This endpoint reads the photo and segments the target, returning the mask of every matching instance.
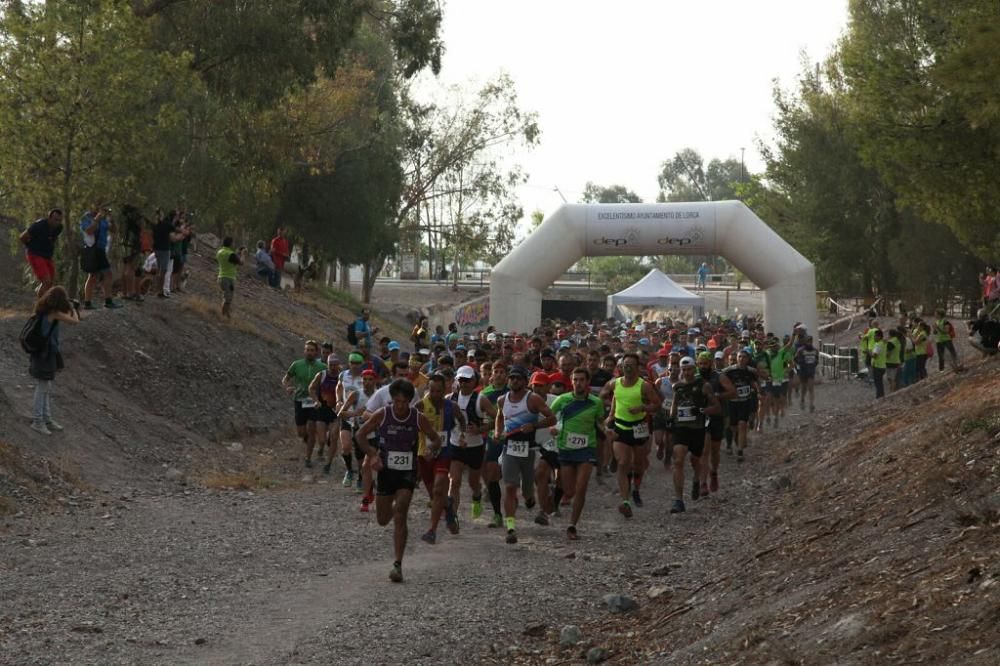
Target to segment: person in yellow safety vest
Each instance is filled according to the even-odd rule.
[[[874,342],[874,333],[878,328],[878,321],[870,318],[868,327],[859,336],[859,353],[867,370],[867,381],[871,381],[872,377],[872,370],[871,355]]]
[[[942,307],[936,310],[936,318],[933,328],[938,356],[939,371],[944,371],[945,363],[945,351],[949,351],[951,355],[951,367],[958,372],[961,368],[957,358],[957,354],[953,340],[955,336],[954,329],[946,317],[945,311]]]
[[[886,342],[886,372],[888,379],[890,393],[900,389],[900,370],[902,363],[902,357],[903,345],[901,336],[898,329],[893,328],[888,330],[888,336]]]
[[[884,397],[885,393],[884,388],[884,377],[886,372],[887,344],[881,330],[876,329],[873,337],[874,343],[870,349],[872,374],[876,392],[876,399],[880,399]]]

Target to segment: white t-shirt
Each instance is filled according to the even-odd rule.
[[[364,409],[370,413],[374,413],[384,407],[391,405],[392,401],[389,391],[389,385],[385,385],[377,390],[369,399]],[[423,397],[417,392],[410,404],[411,407],[416,407]]]

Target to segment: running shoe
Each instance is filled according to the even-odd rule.
[[[460,527],[457,518],[453,514],[450,519],[446,519],[446,526],[448,530],[451,534],[456,535],[460,533]]]
[[[548,516],[546,516],[544,512],[541,511],[535,516],[534,521],[535,523],[542,526],[548,526],[550,523]]]
[[[631,494],[632,498],[632,503],[637,507],[641,508],[643,505],[643,503],[638,489],[633,489]]]
[[[311,459],[307,459],[305,462],[305,467],[308,468],[312,468],[313,464]]]
[[[471,507],[471,516],[473,520],[478,519],[482,514],[482,505],[481,501],[473,500]]]
[[[362,502],[360,507],[360,511],[366,513],[370,512],[370,502],[369,502],[366,497]]]
[[[631,518],[633,514],[631,506],[626,502],[622,502],[618,509],[621,514],[626,518]]]
[[[107,309],[120,309],[124,307],[121,303],[119,303],[112,301],[107,301],[104,306]]]
[[[433,546],[436,542],[436,534],[434,530],[429,530],[421,536],[421,540]]]
[[[733,452],[733,447],[732,443],[727,443],[726,450],[727,454],[732,454]]]
[[[46,421],[46,425],[50,431],[56,432],[63,431],[64,427],[60,424],[52,420]]]
[[[567,540],[578,540],[579,538],[575,526],[570,525],[567,529]]]
[[[671,514],[684,512],[686,511],[685,506],[683,500],[675,499],[672,504],[670,511]]]
[[[719,487],[718,472],[710,472],[710,489],[712,493],[718,492]]]
[[[489,528],[499,528],[503,527],[504,523],[503,518],[500,514],[494,514],[494,517],[488,525]]]
[[[697,479],[692,482],[691,495],[691,500],[698,500],[700,496],[700,485]]]
[[[30,427],[31,429],[44,435],[51,435],[52,433],[44,423],[33,422]]]
[[[356,493],[363,493],[363,479],[361,474],[359,472],[356,479]]]
[[[389,577],[392,582],[399,583],[403,582],[403,577],[400,563],[394,563],[391,571],[390,572]]]
[[[514,530],[508,530],[507,535],[505,540],[507,544],[517,544],[517,538],[516,534]]]
[[[529,497],[525,498],[525,507],[529,510],[533,509],[536,503],[536,501],[534,497]]]
[[[323,473],[326,474],[330,474],[332,465],[332,463],[328,463],[324,465],[323,469]]]
[[[345,487],[350,487],[354,481],[353,470],[347,470],[341,484]]]
[[[744,453],[742,449],[737,451],[737,462],[741,464],[744,460]]]

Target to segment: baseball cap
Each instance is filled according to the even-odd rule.
[[[465,351],[466,349],[465,345],[463,344],[458,344],[455,348],[456,351]]]
[[[377,374],[374,370],[370,369],[365,369],[361,374],[362,377],[366,377],[377,378]]]
[[[571,342],[568,340],[562,340],[560,343],[560,348],[562,349],[566,349],[571,348]]]
[[[711,352],[705,351],[703,351],[698,354],[698,360],[712,360],[713,356],[712,356]]]
[[[549,384],[560,384],[564,386],[569,386],[570,382],[562,372],[556,372],[548,375],[548,380]]]
[[[490,333],[486,335],[486,340],[490,342],[495,342],[497,338],[497,337],[496,333]]]
[[[694,366],[695,364],[694,359],[688,356],[684,356],[680,361],[680,366],[681,368],[685,367]]]
[[[540,353],[540,357],[554,357],[555,355],[554,351],[553,350],[549,348],[544,348]]]
[[[400,349],[401,347],[399,342],[397,341],[390,341],[387,347],[389,351],[401,350]]]
[[[744,329],[740,334],[742,338],[749,338],[750,336],[750,331],[746,329]]]
[[[529,376],[528,370],[523,367],[519,366],[514,366],[508,370],[508,377],[512,377],[517,376],[527,380]]]
[[[457,371],[455,376],[459,379],[474,379],[476,375],[475,371],[472,367],[467,365],[462,365]]]
[[[723,359],[724,357],[723,353],[721,351],[717,351],[714,355],[714,359],[719,360],[719,359]]]
[[[348,361],[351,363],[363,363],[364,359],[363,355],[356,353],[351,353],[348,357]]]
[[[647,338],[643,338],[639,339],[638,344],[641,346],[647,346],[650,344],[650,340]]]
[[[332,353],[327,356],[327,364],[329,365],[336,364],[340,364],[341,362],[339,358],[336,354]]]
[[[531,375],[529,383],[532,385],[546,385],[550,383],[549,377],[545,372],[536,371]]]
[[[657,353],[658,358],[659,357],[669,357],[670,353],[670,349],[666,347],[662,347],[664,348],[659,349]]]

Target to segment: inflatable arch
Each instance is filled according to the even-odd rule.
[[[584,256],[657,255],[722,255],[764,291],[764,318],[767,329],[779,335],[790,331],[795,322],[802,322],[812,334],[817,330],[814,266],[738,200],[714,202],[648,204],[565,204],[549,217],[492,270],[490,285],[490,321],[501,331],[531,331],[540,324],[542,292],[577,261]]]

